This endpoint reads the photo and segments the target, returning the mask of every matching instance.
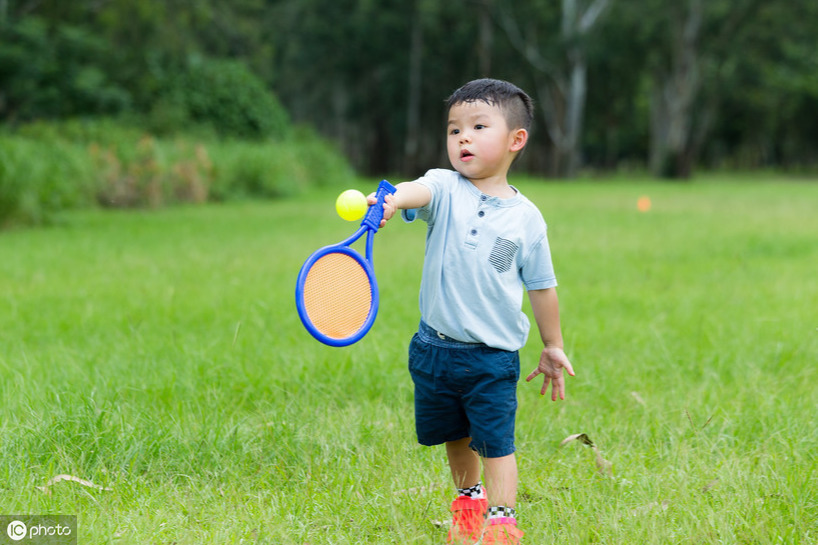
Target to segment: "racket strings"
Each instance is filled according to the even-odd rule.
[[[316,261],[308,271],[304,284],[304,306],[309,319],[317,330],[328,337],[342,339],[352,336],[363,327],[369,315],[372,302],[372,289],[368,275],[362,265],[351,256],[341,253],[329,253]]]

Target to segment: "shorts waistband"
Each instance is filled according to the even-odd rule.
[[[428,343],[441,347],[446,348],[475,349],[488,347],[484,343],[474,342],[465,342],[455,339],[437,331],[421,320],[418,330],[418,335],[420,339]]]

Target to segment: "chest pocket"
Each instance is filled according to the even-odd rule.
[[[519,248],[515,243],[509,240],[498,237],[495,240],[489,259],[490,263],[498,273],[504,273],[510,270]]]

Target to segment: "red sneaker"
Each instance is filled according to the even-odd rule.
[[[524,533],[516,527],[517,523],[515,518],[502,518],[492,519],[485,528],[482,537],[481,545],[519,545]]]
[[[474,499],[468,496],[460,496],[453,501],[450,509],[453,515],[452,525],[449,531],[447,539],[447,544],[465,545],[473,545],[479,542],[484,526],[484,516],[488,507],[488,499]]]

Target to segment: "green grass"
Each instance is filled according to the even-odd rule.
[[[351,228],[333,213],[334,189],[295,200],[264,204],[244,203],[151,211],[71,213],[62,226],[0,233],[0,503],[4,513],[77,514],[80,522],[79,543],[191,544],[210,543],[328,544],[443,543],[446,531],[433,523],[445,519],[452,494],[443,451],[415,445],[411,383],[406,370],[406,347],[418,321],[417,299],[425,227],[393,222],[377,236],[375,257],[383,304],[373,331],[356,346],[333,350],[312,340],[300,325],[293,304],[294,278],[310,251],[343,237]],[[564,335],[577,376],[568,383],[568,400],[558,404],[538,396],[539,385],[521,383],[517,441],[521,483],[518,510],[528,543],[808,543],[818,541],[818,427],[817,423],[818,271],[818,184],[780,179],[739,184],[724,176],[681,185],[623,181],[544,184],[524,179],[517,184],[544,212],[557,268]],[[613,467],[612,476],[597,473],[592,449],[575,442],[559,448],[562,438],[586,432]],[[103,492],[70,481],[53,484],[48,495],[37,489],[57,474],[70,474],[111,489]],[[523,375],[535,366],[539,350],[535,333],[522,353]],[[644,193],[653,199],[650,213],[636,212],[636,199]]]

